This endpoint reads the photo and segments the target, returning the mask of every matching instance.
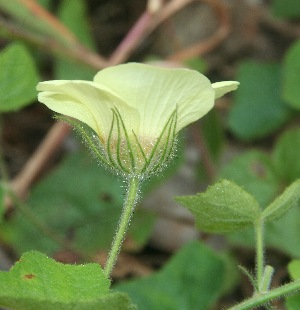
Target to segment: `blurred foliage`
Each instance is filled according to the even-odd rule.
[[[224,148],[225,138],[224,128],[219,114],[216,110],[211,110],[201,121],[201,127],[200,129],[205,140],[209,153],[215,164],[217,164],[222,154]]]
[[[293,280],[300,279],[300,260],[292,260],[288,265],[289,274],[290,276]],[[298,292],[298,294],[291,296],[287,296],[286,299],[286,306],[287,310],[298,310],[300,306],[300,295]]]
[[[139,309],[146,309],[150,310],[163,309],[170,309],[174,310],[189,309],[189,310],[198,309],[200,304],[202,309],[207,309],[213,305],[222,294],[224,290],[226,275],[226,264],[224,260],[205,245],[199,242],[194,242],[185,246],[173,256],[169,262],[158,272],[148,277],[129,281],[114,287],[119,291],[126,292]],[[233,272],[231,279],[237,279]]]
[[[81,0],[65,0],[61,2],[58,11],[58,16],[63,23],[68,27],[85,46],[95,50],[95,44],[90,31],[86,13],[85,1]],[[54,65],[54,74],[56,79],[77,80],[75,79],[91,80],[97,71],[84,65],[66,58],[56,58]]]
[[[298,18],[300,15],[300,2],[297,0],[272,0],[272,11],[275,16],[283,18]]]
[[[291,114],[289,109],[283,101],[281,97],[281,67],[279,64],[257,63],[253,61],[249,61],[241,63],[235,78],[241,83],[239,89],[234,95],[234,103],[229,114],[229,127],[236,136],[243,140],[252,140],[265,137],[279,128],[290,118]]]
[[[0,112],[6,112],[18,110],[31,103],[36,97],[36,92],[35,88],[40,79],[37,70],[35,63],[28,50],[23,44],[17,43],[12,43],[0,52],[0,95]]]
[[[5,200],[5,190],[1,182],[0,183],[0,224],[2,223],[4,212],[5,214],[4,198]]]
[[[300,96],[299,81],[300,59],[300,41],[296,41],[289,49],[286,54],[284,61],[284,76],[283,91],[283,95],[288,104],[295,109],[300,110]]]
[[[300,162],[299,158],[300,142],[300,128],[296,128],[284,132],[279,138],[272,154],[272,160],[275,168],[275,172],[277,176],[283,184],[288,184],[293,181],[300,177]]]
[[[298,139],[300,132],[300,128],[295,128],[287,131],[279,138],[270,156],[260,151],[250,151],[238,156],[222,170],[221,175],[224,178],[229,178],[242,186],[258,200],[263,207],[266,207],[286,186],[300,178],[299,161],[300,139]],[[292,257],[300,257],[300,237],[298,233],[298,228],[300,225],[300,209],[299,205],[292,209],[280,219],[275,222],[266,225],[265,233],[266,242],[267,246],[276,248],[281,251],[285,252]],[[234,244],[254,246],[254,236],[252,230],[246,230],[230,235],[230,239]]]
[[[221,171],[219,175],[223,178],[227,178],[246,188],[246,190],[254,196],[261,205],[266,206],[276,195],[278,188],[278,183],[275,176],[269,155],[259,150],[251,150],[235,156]]]
[[[208,67],[208,66],[207,62],[203,59],[199,57],[195,57],[193,58],[187,59],[185,62],[185,64],[187,67],[197,71],[203,74],[207,71]]]

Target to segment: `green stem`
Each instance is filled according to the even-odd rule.
[[[259,218],[256,223],[255,225],[256,245],[256,279],[257,287],[259,288],[263,277],[264,269],[264,248],[263,233],[264,225],[263,220]]]
[[[277,299],[285,295],[289,294],[296,293],[297,290],[300,290],[300,279],[296,280],[296,281],[289,283],[265,293],[260,293],[256,294],[252,297],[237,305],[228,309],[229,310],[241,310],[254,309],[274,299]]]
[[[120,251],[122,243],[130,223],[130,220],[134,210],[135,205],[137,200],[140,182],[137,177],[133,177],[129,179],[127,196],[124,204],[122,213],[115,236],[113,240],[110,252],[105,266],[104,273],[106,277],[110,277],[112,271],[117,260],[118,255]]]
[[[274,271],[274,268],[271,266],[267,265],[264,270],[263,277],[259,287],[259,292],[261,293],[268,292],[270,289],[270,287]]]

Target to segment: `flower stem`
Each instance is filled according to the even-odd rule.
[[[262,305],[274,299],[277,299],[285,295],[295,293],[300,290],[300,279],[296,280],[296,281],[289,283],[277,288],[267,292],[268,293],[259,293],[239,304],[228,309],[229,310],[242,310],[253,309]]]
[[[127,196],[124,204],[122,213],[115,236],[113,240],[110,252],[105,266],[104,273],[106,277],[110,277],[112,271],[117,260],[118,255],[120,251],[122,243],[130,223],[130,220],[134,210],[138,196],[140,181],[137,177],[133,177],[129,179]]]
[[[264,248],[263,233],[264,225],[263,220],[259,218],[256,222],[255,226],[256,244],[256,279],[257,287],[260,287],[261,282],[263,277],[264,269]]]

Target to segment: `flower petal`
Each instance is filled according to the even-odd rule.
[[[212,86],[215,90],[215,99],[217,99],[221,97],[227,93],[235,90],[239,87],[237,86],[241,83],[234,81],[222,81],[224,82],[220,82],[212,83]]]
[[[129,63],[104,69],[95,76],[94,82],[98,84],[100,88],[105,89],[124,101],[133,108],[137,109],[140,115],[141,123],[140,130],[137,134],[141,136],[158,136],[172,113],[177,109],[178,116],[176,132],[189,124],[197,120],[207,113],[213,106],[215,93],[209,80],[203,75],[195,71],[181,68],[177,69],[161,68],[143,64],[133,63]]]
[[[77,119],[85,123],[93,129],[103,141],[107,140],[111,126],[113,114],[112,109],[116,106],[127,123],[129,123],[133,130],[138,131],[139,125],[139,116],[136,110],[125,103],[119,98],[104,90],[100,89],[98,85],[94,82],[80,81],[55,80],[39,83],[36,90],[41,91],[38,96],[38,100],[54,111]]]

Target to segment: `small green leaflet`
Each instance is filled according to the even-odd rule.
[[[255,198],[240,187],[234,183],[228,180],[221,180],[210,187],[203,193],[191,196],[186,196],[178,197],[175,199],[192,212],[196,219],[196,226],[202,231],[219,233],[233,231],[249,226],[260,216],[260,208]]]

